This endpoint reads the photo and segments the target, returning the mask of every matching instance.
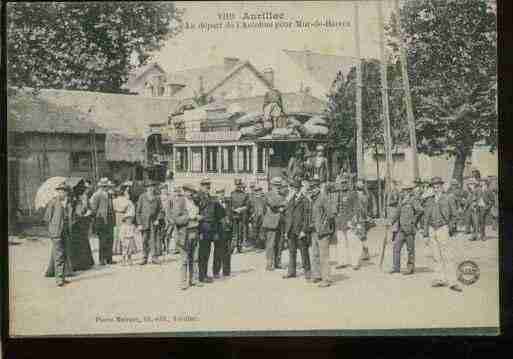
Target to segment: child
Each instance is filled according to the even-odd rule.
[[[137,250],[136,246],[135,237],[136,234],[134,222],[135,212],[135,207],[131,201],[126,197],[126,207],[125,212],[122,217],[122,221],[119,230],[119,239],[121,243],[122,256],[123,265],[127,264],[132,265],[132,256]],[[125,191],[126,196],[129,191]]]

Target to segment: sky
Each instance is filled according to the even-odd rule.
[[[196,25],[196,29],[186,29],[179,35],[168,41],[160,51],[153,56],[153,60],[159,63],[167,72],[222,63],[224,57],[237,57],[243,60],[248,60],[258,68],[275,67],[277,53],[284,49],[295,50],[309,50],[321,53],[348,56],[355,56],[354,25],[354,5],[352,1],[318,1],[312,2],[264,1],[252,2],[176,2],[177,7],[185,10],[183,20]],[[218,14],[233,13],[239,23],[246,12],[250,14],[272,13],[277,14],[283,13],[284,17],[280,22],[296,24],[296,20],[313,21],[317,19],[322,21],[327,19],[345,24],[339,27],[307,29],[298,27],[273,29],[262,28],[242,29],[229,29],[205,31],[198,29],[199,23],[219,24]],[[379,58],[379,41],[377,1],[358,1],[359,9],[361,56]],[[388,19],[393,8],[393,2],[386,0],[383,4],[384,18]]]

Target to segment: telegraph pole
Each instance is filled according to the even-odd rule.
[[[384,137],[386,161],[386,190],[385,188],[386,197],[385,208],[388,209],[388,194],[391,189],[391,180],[392,156],[391,151],[392,145],[392,141],[390,125],[388,93],[387,70],[387,65],[385,55],[384,23],[383,15],[382,2],[378,1],[379,34],[380,51],[381,77],[381,83],[382,103],[384,126]]]
[[[357,62],[356,65],[356,78],[357,82],[356,87],[356,149],[357,171],[357,175],[358,179],[365,179],[364,164],[363,139],[362,132],[362,72],[360,48],[359,23],[359,5],[356,0],[353,5],[354,9],[354,38]]]
[[[395,0],[395,10],[397,17],[397,22],[399,34],[400,59],[405,99],[407,117],[409,130],[410,144],[412,149],[413,161],[413,174],[415,179],[420,178],[417,150],[417,146],[415,125],[415,121],[413,111],[412,100],[407,69],[407,61],[403,30],[402,30],[400,13],[399,0]]]

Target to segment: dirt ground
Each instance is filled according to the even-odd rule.
[[[71,277],[71,283],[63,288],[56,287],[54,279],[43,276],[49,258],[50,244],[48,239],[40,238],[36,240],[11,238],[10,255],[10,295],[11,335],[29,336],[41,335],[159,333],[226,331],[312,330],[383,329],[497,327],[499,322],[498,255],[498,236],[488,228],[488,241],[471,242],[461,233],[452,242],[458,261],[474,260],[480,268],[480,278],[476,283],[463,287],[461,294],[445,288],[430,288],[432,276],[430,251],[421,237],[416,240],[417,273],[411,276],[391,275],[387,273],[391,266],[391,245],[387,250],[384,268],[380,270],[378,255],[384,229],[376,226],[370,231],[368,242],[372,258],[358,272],[350,269],[336,269],[335,247],[331,246],[333,286],[322,289],[304,280],[301,269],[299,278],[283,280],[284,269],[266,273],[263,252],[250,251],[234,255],[232,261],[233,276],[228,279],[220,279],[203,287],[180,291],[176,256],[168,256],[161,265],[95,267]],[[287,265],[288,257],[286,250],[283,254],[283,264]],[[404,269],[406,252],[404,247],[402,264]]]

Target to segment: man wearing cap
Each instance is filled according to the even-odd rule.
[[[251,205],[251,212],[252,234],[253,240],[257,248],[264,249],[265,247],[265,239],[263,238],[262,223],[263,218],[265,209],[265,197],[263,193],[262,187],[258,185],[255,189],[253,200],[253,202]]]
[[[266,270],[270,271],[280,267],[278,261],[281,248],[279,244],[279,232],[282,222],[282,216],[285,206],[285,199],[279,194],[284,181],[280,177],[276,177],[271,180],[271,189],[265,196],[265,213],[262,222],[262,227],[265,233],[266,243]]]
[[[155,182],[150,180],[145,183],[146,191],[139,196],[136,207],[136,222],[141,233],[143,241],[143,261],[139,264],[146,265],[150,259],[152,264],[159,264],[157,258],[158,254],[156,251],[156,239],[157,229],[163,216],[162,208],[160,198],[155,193]]]
[[[403,185],[402,200],[390,222],[391,225],[397,227],[396,236],[392,239],[394,240],[393,251],[393,268],[390,273],[400,273],[401,265],[400,263],[402,246],[406,243],[408,255],[407,268],[407,271],[402,274],[408,275],[413,274],[415,269],[415,237],[417,229],[417,219],[422,210],[420,205],[413,193],[414,183],[407,183]]]
[[[244,220],[247,213],[246,213],[250,207],[249,197],[247,193],[244,192],[242,180],[240,178],[236,178],[234,182],[235,184],[235,188],[231,195],[231,199],[233,211],[233,227],[234,235],[236,243],[237,250],[240,254],[242,251],[242,244],[246,241],[245,234]]]
[[[200,236],[199,241],[199,282],[211,282],[212,278],[208,276],[208,263],[213,242],[219,241],[222,235],[222,230],[221,223],[222,219],[225,215],[225,211],[217,200],[210,195],[211,185],[210,179],[205,178],[200,182],[199,201],[197,201],[201,218],[199,225]]]
[[[427,239],[429,235],[433,253],[433,257],[435,274],[435,278],[432,283],[432,287],[438,287],[449,286],[450,289],[460,292],[462,290],[457,281],[457,277],[456,265],[449,237],[449,225],[456,212],[452,202],[448,198],[447,194],[443,192],[443,180],[439,177],[433,177],[431,183],[433,191],[433,195],[426,204],[424,230],[424,235]]]
[[[318,287],[326,287],[330,286],[332,282],[330,272],[330,266],[329,261],[330,257],[329,250],[329,239],[333,234],[335,229],[334,222],[335,213],[333,207],[327,194],[320,190],[320,181],[318,177],[314,176],[310,184],[310,192],[309,197],[311,202],[308,219],[308,225],[312,243],[312,250],[311,273],[313,283],[318,283]]]
[[[115,215],[113,207],[113,202],[108,192],[111,184],[107,178],[102,178],[97,185],[98,189],[92,196],[90,200],[90,209],[95,222],[95,230],[99,239],[99,259],[100,265],[112,264],[113,241],[115,220]]]
[[[286,205],[285,213],[284,240],[288,242],[289,256],[288,273],[282,277],[285,279],[296,277],[297,251],[299,249],[303,266],[305,278],[309,282],[311,278],[310,259],[308,249],[309,244],[307,235],[308,231],[308,215],[309,201],[305,196],[301,190],[301,183],[298,179],[291,183],[290,198]]]
[[[49,269],[47,273],[51,272],[52,265],[54,274],[58,286],[61,287],[68,283],[66,279],[66,274],[71,273],[73,269],[70,267],[69,254],[67,251],[68,246],[68,242],[71,238],[71,225],[73,221],[73,211],[69,195],[70,188],[64,182],[56,187],[57,195],[47,205],[44,219],[48,226],[48,230],[52,243],[52,255],[53,263],[50,263]]]
[[[226,196],[225,189],[221,188],[216,190],[215,202],[216,202],[220,212],[224,213],[218,224],[218,232],[217,237],[214,241],[214,255],[212,271],[215,279],[219,278],[222,269],[223,276],[229,276],[231,271],[231,210],[228,196]]]

